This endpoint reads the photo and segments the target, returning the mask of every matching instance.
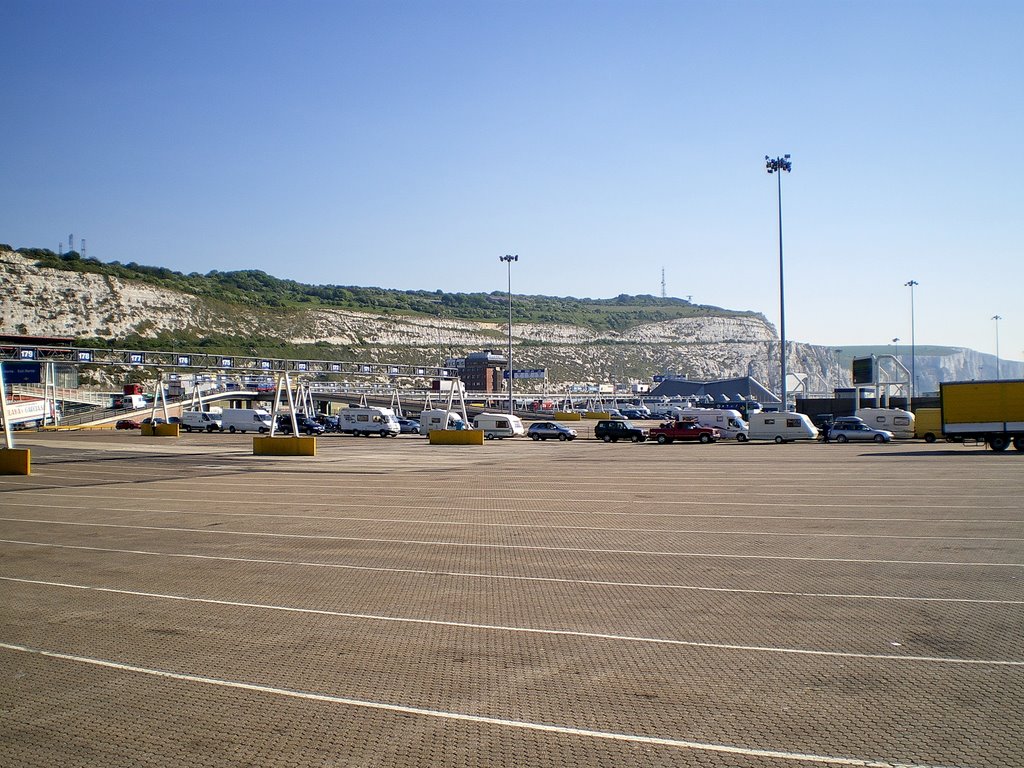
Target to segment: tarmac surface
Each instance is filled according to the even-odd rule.
[[[0,760],[3,766],[691,766],[743,768],[830,766],[1024,766],[1024,455],[959,445],[686,444],[496,441],[480,446],[430,446],[424,438],[320,437],[317,457],[253,457],[251,435],[197,434],[143,439],[136,431],[17,434],[17,446],[32,448],[33,475],[0,478]]]

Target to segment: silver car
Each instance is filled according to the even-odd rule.
[[[839,443],[845,443],[851,441],[872,441],[880,443],[890,442],[893,438],[893,433],[889,431],[874,429],[862,421],[838,421],[832,425],[829,431],[829,438]]]

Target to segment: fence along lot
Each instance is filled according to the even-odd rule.
[[[654,444],[494,442],[475,448],[430,446],[415,437],[389,441],[321,440],[316,458],[253,458],[248,437],[192,435],[167,442],[114,432],[32,435],[33,476],[0,478],[0,586],[5,612],[0,649],[4,677],[0,753],[10,765],[538,765],[804,766],[817,765],[1024,766],[1020,719],[1024,703],[1023,480],[1015,457],[958,446],[747,446],[727,443],[669,451]]]

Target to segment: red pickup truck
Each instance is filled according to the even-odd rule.
[[[681,420],[673,422],[666,422],[657,427],[650,429],[649,437],[661,444],[667,444],[676,441],[696,441],[702,443],[716,442],[720,437],[720,432],[716,429],[699,425],[696,420]]]

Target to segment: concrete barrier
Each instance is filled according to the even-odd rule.
[[[11,449],[0,449],[0,474],[5,475],[31,475],[30,449]]]
[[[253,455],[282,456],[316,456],[316,438],[311,436],[278,437],[262,436],[254,436],[253,441]]]
[[[611,417],[610,413],[606,412],[587,412],[582,418],[593,420],[603,420],[610,419]]]
[[[178,437],[180,428],[178,424],[149,424],[143,423],[141,426],[141,436],[172,437]]]
[[[576,412],[556,412],[552,415],[556,421],[580,421],[582,417],[580,413]]]
[[[484,430],[431,430],[429,434],[429,441],[431,445],[483,445],[484,441]]]

